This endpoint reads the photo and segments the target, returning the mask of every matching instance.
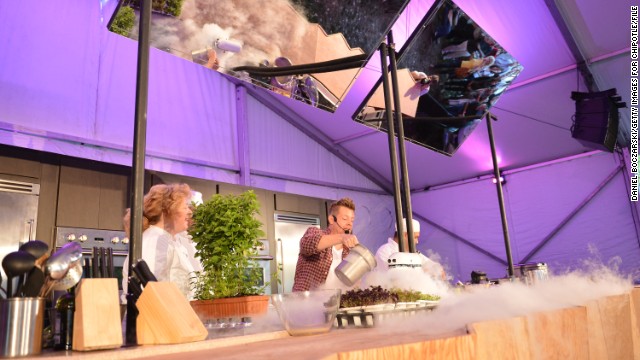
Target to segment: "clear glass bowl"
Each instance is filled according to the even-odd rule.
[[[293,336],[310,335],[328,332],[332,328],[336,314],[340,304],[341,289],[326,289],[324,290],[318,290],[280,294],[273,294],[271,298],[281,320],[289,334]]]

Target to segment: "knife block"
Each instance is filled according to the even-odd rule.
[[[198,317],[183,294],[179,290],[175,284],[170,282],[148,282],[136,303],[139,314],[137,318],[137,344],[142,345],[183,343],[204,340],[208,335],[208,331]]]
[[[117,279],[113,278],[94,278],[90,279],[82,279],[76,291],[72,350],[81,351],[117,348],[122,346],[123,342]]]

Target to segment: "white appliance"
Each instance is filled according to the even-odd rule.
[[[277,244],[277,253],[276,257],[279,282],[278,287],[278,293],[288,293],[292,291],[294,280],[295,270],[299,252],[299,243],[301,238],[309,227],[320,227],[320,221],[319,217],[311,215],[290,214],[276,213],[274,219],[275,236]]]

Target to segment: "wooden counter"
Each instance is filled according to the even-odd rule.
[[[283,331],[274,331],[258,334],[217,339],[185,344],[158,346],[145,346],[109,351],[98,351],[89,353],[49,354],[47,358],[96,358],[126,359],[139,358],[200,360],[205,359],[311,359],[330,360],[409,359],[587,359],[640,359],[640,288],[635,288],[630,293],[606,297],[578,306],[491,321],[476,322],[465,327],[434,335],[433,329],[413,326],[403,326],[401,321],[395,324],[365,329],[334,329],[327,334],[304,337],[292,337]]]

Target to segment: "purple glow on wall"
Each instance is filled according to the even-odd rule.
[[[493,169],[493,165],[491,157],[491,150],[486,135],[478,133],[482,130],[476,130],[476,132],[467,138],[464,145],[460,148],[456,154],[456,156],[462,156],[471,159],[476,165],[477,170],[482,173]],[[500,149],[496,149],[498,164],[499,168],[502,163],[502,155]],[[480,123],[478,127],[485,127],[484,123]]]

